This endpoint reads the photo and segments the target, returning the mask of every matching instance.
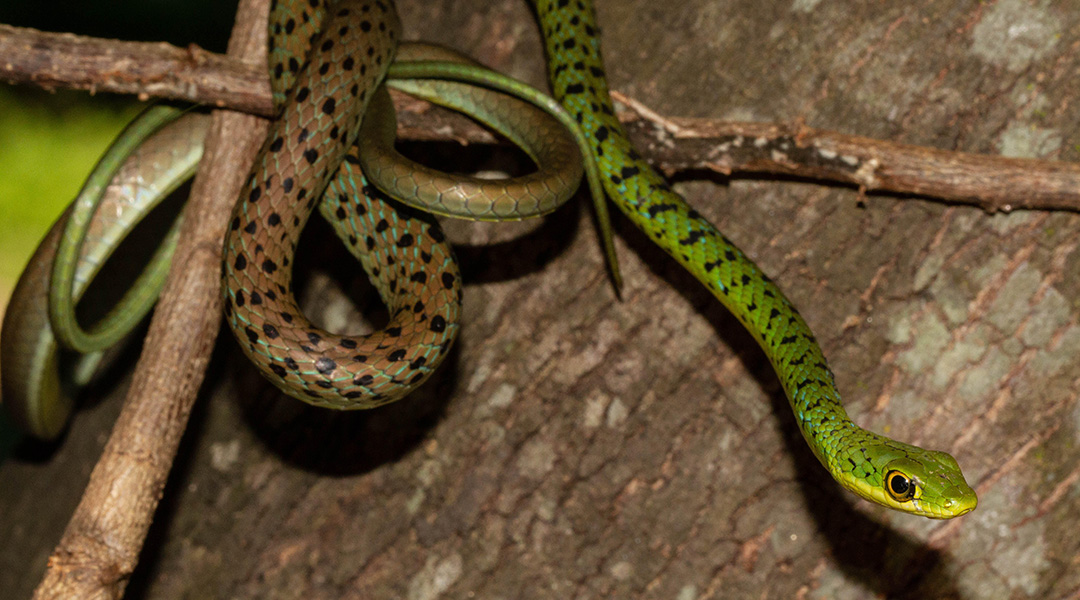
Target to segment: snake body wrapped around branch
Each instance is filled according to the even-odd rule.
[[[225,245],[223,285],[227,319],[246,354],[275,385],[306,402],[334,408],[370,408],[398,399],[423,381],[446,354],[459,323],[461,276],[439,229],[428,214],[388,199],[366,176],[380,173],[414,188],[435,187],[435,196],[421,210],[483,218],[517,218],[550,211],[567,198],[539,201],[480,204],[454,199],[419,170],[379,167],[356,151],[362,121],[370,139],[391,131],[380,86],[398,50],[399,23],[390,0],[344,0],[332,3],[275,1],[271,22],[271,79],[280,111],[236,208]],[[840,484],[862,497],[894,509],[935,518],[948,518],[972,511],[978,501],[951,455],[898,442],[859,428],[848,418],[823,354],[804,319],[773,282],[728,239],[692,208],[634,151],[615,115],[607,90],[592,4],[583,0],[534,0],[546,45],[551,83],[583,152],[597,202],[599,182],[626,216],[697,278],[740,320],[762,347],[780,379],[802,433],[814,454]],[[300,230],[316,206],[358,259],[388,305],[391,321],[385,329],[365,337],[344,336],[317,330],[304,318],[291,294],[291,262]],[[43,412],[43,402],[23,404],[24,413]],[[602,232],[609,233],[602,201],[599,205]],[[575,175],[565,177],[572,192]]]

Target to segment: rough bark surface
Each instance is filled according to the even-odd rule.
[[[1004,215],[793,181],[712,177],[678,182],[678,188],[782,285],[819,335],[856,422],[900,439],[953,452],[981,496],[978,510],[954,522],[934,522],[879,510],[837,489],[802,442],[774,375],[750,336],[696,283],[620,217],[618,245],[627,282],[622,303],[614,300],[585,203],[576,203],[537,223],[506,225],[448,223],[466,279],[465,326],[452,359],[417,395],[383,410],[335,415],[302,406],[261,381],[224,335],[205,397],[197,408],[128,597],[317,598],[1068,598],[1080,592],[1074,517],[1080,513],[1080,363],[1080,216],[1022,211]],[[1080,11],[1071,1],[1017,0],[977,3],[931,0],[897,3],[731,0],[597,0],[612,84],[665,115],[780,121],[948,149],[1078,160]],[[0,588],[24,598],[39,579],[119,408],[111,398],[86,409],[59,448],[22,447],[20,458],[0,465]],[[529,8],[519,0],[400,1],[408,36],[444,42],[517,77],[543,84],[542,56]],[[309,296],[325,301],[324,324],[352,328],[351,303],[337,302],[313,274]],[[308,265],[343,255],[307,236]],[[353,266],[335,263],[329,278],[353,286]]]

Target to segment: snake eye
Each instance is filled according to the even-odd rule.
[[[886,489],[890,496],[897,502],[904,502],[912,500],[915,496],[917,490],[917,486],[910,478],[900,471],[893,470],[888,472],[885,479]]]

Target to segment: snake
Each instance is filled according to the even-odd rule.
[[[301,3],[275,1],[271,21],[271,80],[281,109],[238,201],[226,241],[222,285],[228,321],[245,353],[273,383],[287,393],[317,405],[343,409],[375,407],[403,396],[426,378],[446,354],[458,325],[461,291],[460,275],[442,234],[428,214],[454,204],[479,218],[500,218],[499,211],[485,212],[435,192],[437,209],[405,208],[368,182],[355,146],[366,109],[384,104],[379,87],[395,57],[400,28],[391,0],[345,0],[328,7],[318,0]],[[605,191],[619,210],[696,278],[744,325],[761,347],[776,372],[802,434],[816,458],[842,487],[867,500],[902,512],[942,519],[966,514],[977,506],[977,498],[951,454],[906,444],[858,427],[845,412],[834,376],[808,324],[776,284],[734,244],[694,209],[635,151],[615,114],[604,73],[594,7],[588,0],[532,0],[541,27],[552,91],[569,116]],[[305,319],[291,295],[291,259],[300,230],[316,205],[363,265],[390,308],[390,325],[368,336],[341,336],[318,330]],[[304,59],[308,43],[317,53]],[[390,129],[375,120],[370,125]]]
[[[384,89],[374,87],[378,74],[361,82],[373,92],[366,144],[352,147],[318,208],[359,261],[387,305],[407,327],[428,329],[438,334],[423,351],[401,362],[408,340],[391,349],[387,343],[367,341],[375,350],[367,356],[359,340],[341,337],[337,343],[367,365],[365,371],[351,373],[352,383],[365,391],[326,392],[335,408],[368,408],[403,396],[432,370],[453,339],[460,302],[459,273],[438,226],[427,212],[477,220],[521,219],[549,213],[570,198],[581,178],[583,137],[570,134],[569,118],[554,100],[518,82],[482,68],[456,52],[426,44],[410,43],[400,46],[398,67],[421,66],[387,83],[407,92],[470,115],[518,145],[538,165],[534,173],[499,181],[445,174],[402,157],[393,147],[395,116]],[[72,392],[85,384],[102,359],[103,350],[117,343],[150,309],[164,281],[177,231],[175,225],[137,283],[94,329],[84,332],[72,310],[104,262],[144,215],[193,173],[200,158],[208,115],[156,105],[135,119],[105,153],[74,202],[41,243],[16,286],[0,332],[0,353],[6,366],[0,376],[5,408],[18,426],[37,438],[54,439],[63,431],[72,408]],[[328,6],[278,2],[270,23],[272,54],[275,103],[289,119],[286,97]],[[247,190],[248,205],[240,202],[228,247],[253,240],[255,253],[265,246],[265,233],[278,226],[299,230],[310,206],[270,214],[259,233],[243,210],[254,205]],[[272,304],[288,282],[263,290],[223,287],[229,309]],[[277,376],[279,368],[300,369],[292,356],[272,364],[257,357],[277,354],[277,348],[261,354],[252,346],[250,322],[233,319],[234,330],[266,373]],[[337,358],[323,354],[306,360],[316,377],[311,389],[335,389],[318,370]],[[357,28],[396,32],[396,20],[359,20]],[[286,380],[281,386],[288,394],[311,401],[310,388]],[[382,2],[352,5],[357,14],[385,16]],[[308,350],[315,352],[314,335],[330,340],[331,335],[308,327],[303,333]],[[358,164],[363,163],[381,188],[397,196],[393,201],[367,182]],[[402,325],[393,323],[382,331],[383,340],[402,337]],[[600,196],[599,176],[592,167],[587,168],[590,187]],[[613,256],[609,227],[603,219],[608,255]],[[262,324],[263,336],[281,326]],[[359,54],[359,37],[351,40],[353,54]],[[77,351],[72,355],[59,355],[59,346]],[[484,84],[486,88],[455,83],[462,80]],[[435,73],[448,80],[427,81]],[[357,72],[370,68],[358,61]]]
[[[816,457],[841,486],[865,499],[896,510],[933,518],[949,518],[965,514],[977,507],[977,496],[968,484],[956,460],[948,453],[920,448],[862,429],[852,422],[843,407],[834,376],[815,337],[803,317],[775,283],[729,239],[692,207],[635,151],[615,113],[605,75],[594,7],[587,0],[533,0],[545,42],[549,79],[555,95],[582,126],[602,173],[604,188],[623,214],[694,276],[743,324],[766,354],[780,380],[802,434]]]

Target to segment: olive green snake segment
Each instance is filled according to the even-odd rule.
[[[579,122],[590,140],[604,178],[604,186],[622,212],[706,286],[751,331],[777,372],[803,434],[816,456],[840,484],[863,498],[898,510],[934,518],[951,518],[975,509],[978,498],[966,482],[955,459],[944,452],[926,450],[898,442],[857,427],[846,414],[822,352],[806,322],[778,288],[744,253],[692,208],[634,151],[615,115],[604,75],[595,16],[591,2],[579,0],[535,0],[548,58],[549,77],[556,96]]]
[[[177,111],[160,107],[150,110],[150,122],[139,120],[126,130],[123,137],[138,145],[114,147],[104,156],[73,205],[53,226],[39,245],[11,296],[0,332],[0,356],[4,361],[0,379],[0,394],[9,415],[20,428],[41,439],[53,439],[63,430],[72,407],[71,390],[85,384],[101,357],[100,347],[85,355],[72,357],[74,369],[62,369],[57,340],[50,322],[48,306],[52,268],[55,264],[71,274],[67,289],[77,302],[119,241],[138,223],[142,216],[192,174],[202,155],[202,141],[209,124],[209,116],[193,112],[158,130],[162,119],[175,118]],[[77,206],[100,196],[97,217],[84,223],[85,240],[77,252],[59,250],[68,219]],[[149,310],[160,288],[160,282],[135,288],[126,318],[137,322]],[[160,279],[164,266],[158,260],[145,270],[143,278]],[[104,347],[112,345],[118,337],[111,334]]]

